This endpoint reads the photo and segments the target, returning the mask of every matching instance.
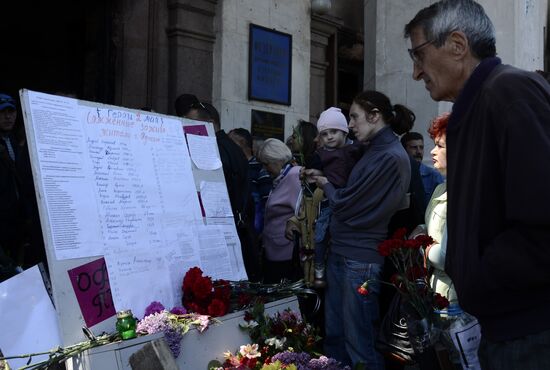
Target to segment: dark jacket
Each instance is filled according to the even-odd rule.
[[[254,205],[250,189],[248,175],[249,168],[247,159],[239,146],[227,136],[227,134],[222,130],[216,132],[217,143],[226,183],[241,247],[242,254],[245,267],[249,280],[256,281],[260,280],[259,257],[259,252],[255,241],[256,237],[253,227],[254,217]]]
[[[337,189],[329,182],[324,186],[324,190],[333,211],[330,226],[330,231],[332,239],[331,252],[359,261],[382,264],[385,258],[378,253],[377,247],[387,236],[389,220],[402,204],[404,198],[409,186],[411,173],[409,157],[389,126],[379,131],[366,147],[363,155],[353,169],[345,187]]]
[[[246,215],[246,208],[250,194],[248,176],[248,162],[240,147],[232,140],[227,135],[222,129],[216,133],[217,144],[220,154],[222,165],[233,213],[235,218],[236,224],[240,224],[240,218],[243,219]]]
[[[18,144],[15,136],[11,135],[10,140],[15,156],[15,162],[10,157],[4,140],[0,137],[0,244],[9,255],[18,263],[22,263],[24,267],[29,267],[41,262],[46,263],[46,258],[36,199],[29,155],[27,146]],[[18,250],[25,246],[24,254]],[[25,257],[21,262],[20,257]]]
[[[337,188],[340,188],[346,185],[350,173],[354,166],[363,154],[364,146],[358,142],[351,142],[341,148],[333,149],[320,148],[315,153],[319,158],[322,168],[319,168],[323,171],[329,182]]]
[[[461,306],[479,319],[484,337],[493,340],[507,340],[550,329],[550,253],[550,86],[540,75],[500,64],[499,58],[488,58],[479,65],[468,80],[454,105],[447,131],[448,183],[448,241],[446,261],[446,271],[453,280]]]

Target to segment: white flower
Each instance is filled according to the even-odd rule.
[[[258,352],[258,344],[246,344],[248,345],[244,345],[240,346],[240,353],[243,357],[252,358],[256,358],[261,356],[261,353]]]
[[[270,346],[274,346],[276,350],[277,349],[283,349],[287,339],[288,338],[284,337],[281,339],[276,338],[278,337],[273,337],[265,340],[265,343]]]
[[[244,324],[239,324],[240,327],[246,329],[251,329],[259,325],[257,321],[252,320]]]

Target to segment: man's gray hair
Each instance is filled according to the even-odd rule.
[[[289,148],[281,141],[277,139],[271,138],[265,141],[259,149],[257,155],[258,160],[263,163],[268,163],[281,162],[286,163],[290,161],[293,157],[291,152]]]
[[[433,40],[433,44],[437,47],[441,47],[444,43],[448,35],[454,31],[460,31],[464,33],[468,40],[472,52],[477,58],[482,59],[496,56],[495,35],[494,26],[481,5],[475,1],[471,0],[442,0],[427,7],[419,11],[416,15],[405,27],[404,32],[405,38],[409,38],[411,33],[415,28],[419,27],[423,30],[427,41]]]

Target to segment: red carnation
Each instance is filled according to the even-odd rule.
[[[361,286],[357,288],[357,292],[361,295],[365,296],[369,294],[368,289],[368,283],[366,282],[361,285]]]
[[[231,295],[231,286],[228,280],[219,279],[221,280],[216,280],[214,284],[214,298],[217,298],[225,302],[229,302]]]
[[[422,245],[422,243],[416,239],[410,239],[405,241],[404,242],[404,247],[406,248],[415,249],[419,249]]]
[[[434,243],[434,239],[427,235],[418,235],[414,240],[418,241],[422,246],[426,247]]]
[[[197,313],[201,314],[205,314],[206,313],[205,311],[201,306],[194,302],[186,302],[185,301],[184,306],[188,311]]]
[[[407,229],[405,228],[400,228],[396,230],[392,236],[391,239],[400,239],[400,240],[404,239],[404,238],[407,233]]]
[[[208,307],[208,313],[210,316],[217,317],[225,315],[227,311],[227,306],[222,300],[214,298]]]
[[[391,239],[393,240],[388,240],[388,242],[391,248],[394,249],[398,249],[404,247],[404,240],[398,239]]]
[[[241,306],[245,306],[249,305],[252,299],[252,297],[250,294],[244,293],[240,293],[238,296],[238,305]]]
[[[183,282],[183,287],[184,291],[191,291],[192,287],[197,279],[201,278],[203,273],[201,269],[197,267],[193,267],[188,270],[184,277]]]
[[[254,369],[257,363],[257,358],[253,358],[243,357],[240,361],[241,365],[245,366],[248,369]]]
[[[393,250],[391,243],[390,244],[387,240],[379,245],[378,250],[379,254],[385,257],[390,256]]]
[[[212,292],[212,282],[210,278],[208,277],[199,277],[195,282],[192,287],[192,291],[194,295],[199,300],[204,300],[210,296]]]
[[[439,309],[443,309],[449,306],[449,302],[447,298],[438,293],[437,292],[434,296],[434,302],[435,306]]]

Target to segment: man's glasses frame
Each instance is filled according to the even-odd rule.
[[[423,48],[435,42],[435,38],[431,40],[425,41],[425,42],[413,48],[409,49],[407,49],[410,57],[413,62],[418,66],[422,65],[422,60],[418,54],[418,51]]]

